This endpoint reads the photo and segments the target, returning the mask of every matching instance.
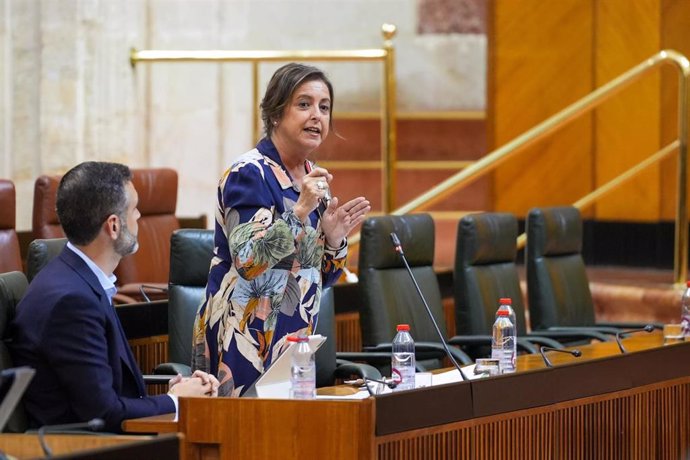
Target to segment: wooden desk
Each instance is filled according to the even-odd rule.
[[[582,347],[583,356],[577,359],[563,353],[551,353],[550,357],[556,368],[545,368],[540,356],[523,356],[518,359],[518,373],[498,377],[385,395],[360,401],[313,401],[180,398],[180,419],[175,428],[185,434],[187,458],[256,459],[275,457],[285,459],[325,458],[334,459],[404,459],[595,458],[686,458],[690,453],[690,343],[662,347],[660,334],[643,334],[624,340],[630,354],[622,355],[614,342]],[[127,431],[145,427],[148,421],[139,419],[125,422]]]
[[[175,454],[179,452],[179,445],[180,439],[176,436],[167,435],[162,437],[115,435],[57,434],[46,434],[45,439],[56,458],[67,455],[83,458],[143,458],[138,454],[145,454],[147,459],[164,458],[178,458]],[[0,451],[7,455],[20,459],[43,458],[44,454],[36,434],[0,434]]]

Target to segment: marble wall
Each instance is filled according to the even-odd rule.
[[[304,49],[373,48],[382,46],[381,23],[390,22],[399,27],[395,43],[397,52],[398,104],[400,111],[484,110],[485,103],[486,44],[483,0],[0,0],[0,176],[13,179],[18,189],[18,229],[29,230],[34,179],[41,174],[60,174],[82,160],[95,159],[123,162],[133,167],[174,167],[180,175],[178,214],[184,216],[213,215],[214,190],[219,176],[233,158],[252,147],[251,119],[252,107],[250,66],[246,64],[170,63],[140,64],[133,68],[129,64],[129,49]],[[381,64],[323,63],[336,87],[336,111],[378,111],[381,86]],[[262,89],[277,64],[260,65]]]

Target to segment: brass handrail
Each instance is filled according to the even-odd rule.
[[[493,170],[507,159],[547,136],[570,121],[593,109],[642,77],[653,69],[665,63],[674,64],[679,71],[678,100],[678,183],[674,246],[674,283],[679,284],[683,283],[687,275],[687,253],[688,247],[686,186],[687,182],[687,141],[688,131],[687,86],[690,73],[690,63],[685,56],[673,50],[662,50],[559,112],[490,153],[466,168],[438,184],[407,203],[391,212],[392,215],[401,215],[430,205],[444,198],[462,186]],[[359,232],[349,239],[351,245],[358,244],[360,237]]]
[[[651,165],[660,161],[668,156],[678,148],[680,143],[677,139],[649,157],[632,167],[578,200],[572,205],[581,210],[593,204],[598,199],[629,180]],[[526,233],[521,233],[517,239],[517,248],[520,249],[524,248],[526,244]]]
[[[258,102],[259,62],[299,61],[317,61],[332,62],[355,61],[381,61],[383,65],[383,86],[381,106],[382,115],[381,132],[382,195],[384,199],[383,206],[385,213],[393,208],[397,188],[395,169],[397,153],[395,50],[392,41],[396,34],[396,26],[392,24],[383,24],[381,29],[384,40],[383,48],[340,50],[172,50],[139,50],[132,48],[130,52],[130,62],[134,68],[138,62],[247,62],[252,63],[252,94],[254,99],[253,110],[253,134],[256,138],[259,132]]]

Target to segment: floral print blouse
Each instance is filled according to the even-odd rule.
[[[223,176],[219,184],[215,219],[214,256],[212,260],[204,300],[197,313],[194,328],[192,370],[199,369],[215,374],[220,382],[219,396],[239,396],[249,387],[282,351],[287,344],[287,336],[297,333],[310,334],[315,329],[322,286],[329,286],[337,280],[346,261],[347,241],[338,248],[329,247],[321,230],[318,211],[311,212],[309,225],[304,225],[291,211],[299,197],[299,191],[283,166],[277,150],[270,139],[263,138],[256,148],[242,155]],[[305,161],[305,172],[311,169],[311,163]]]

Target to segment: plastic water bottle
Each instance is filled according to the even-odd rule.
[[[499,360],[501,373],[511,373],[515,371],[515,363],[517,348],[516,338],[514,325],[510,322],[509,313],[506,309],[498,311],[496,320],[493,326],[492,345],[492,351],[491,358]]]
[[[687,281],[686,285],[686,289],[681,299],[681,323],[682,333],[684,337],[690,337],[690,281]]]
[[[401,324],[397,326],[397,332],[392,343],[392,353],[391,368],[392,378],[397,384],[395,391],[413,389],[415,388],[415,345],[409,331],[411,327],[407,324]]]
[[[295,349],[292,354],[291,375],[291,383],[290,398],[295,399],[314,399],[316,392],[315,388],[316,378],[315,363],[314,354],[309,345],[309,339],[305,336],[290,336],[287,341],[296,342]]]
[[[512,299],[507,297],[499,299],[499,307],[496,313],[495,319],[498,319],[498,312],[506,309],[509,313],[509,318],[511,322],[515,328],[515,331],[517,331],[517,326],[515,313],[512,307]]]

